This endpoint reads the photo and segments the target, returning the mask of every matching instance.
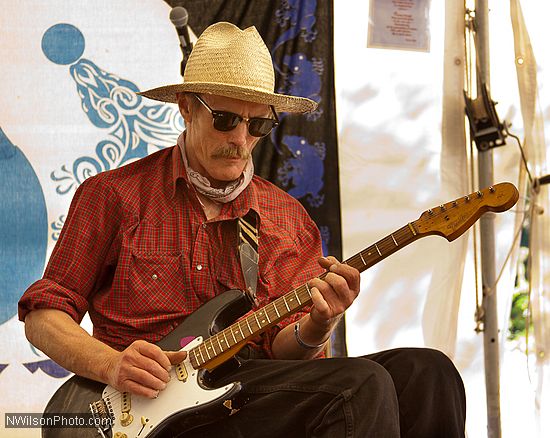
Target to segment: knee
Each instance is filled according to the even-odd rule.
[[[362,391],[369,391],[372,393],[384,394],[389,393],[394,394],[395,390],[394,383],[390,374],[384,367],[377,363],[363,358],[350,358],[337,359],[341,361],[338,383],[342,389],[348,389],[355,393]]]
[[[441,351],[428,348],[419,348],[417,349],[409,349],[409,355],[411,364],[419,374],[428,374],[437,377],[449,377],[460,378],[458,371],[449,357]]]
[[[407,373],[396,373],[396,385],[400,399],[407,408],[412,405],[416,406],[415,415],[401,419],[402,430],[417,430],[410,436],[463,436],[466,411],[466,398],[464,385],[461,376],[451,360],[443,353],[437,350],[425,348],[409,349],[403,352],[404,368],[410,367]],[[419,432],[423,427],[433,432]]]
[[[418,384],[433,388],[450,385],[459,388],[463,388],[463,383],[459,373],[455,366],[448,356],[438,350],[427,348],[407,348],[401,350],[396,358],[400,363],[400,370],[407,370],[407,375],[413,378]]]

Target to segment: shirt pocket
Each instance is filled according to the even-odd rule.
[[[185,286],[183,268],[183,257],[182,253],[166,254],[160,254],[148,253],[144,254],[132,252],[128,276],[129,298],[129,309],[132,314],[142,317],[165,318],[169,315],[187,313],[187,306],[185,302]]]

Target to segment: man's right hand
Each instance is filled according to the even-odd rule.
[[[61,366],[78,375],[100,382],[109,384],[118,390],[152,398],[158,396],[159,391],[165,388],[169,378],[170,367],[184,360],[187,354],[185,351],[163,351],[160,347],[142,340],[136,341],[121,352],[94,338],[74,321],[70,315],[58,309],[36,309],[27,314],[25,320],[25,332],[29,341]]]
[[[158,346],[142,340],[135,341],[124,350],[115,354],[106,364],[106,379],[109,384],[121,392],[126,392],[151,398],[156,398],[161,390],[165,388],[170,379],[169,371],[172,365],[176,365],[185,359],[187,353],[183,351],[164,351]]]

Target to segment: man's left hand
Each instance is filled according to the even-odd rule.
[[[360,274],[358,270],[346,264],[340,262],[334,257],[331,256],[319,258],[319,264],[328,271],[323,280],[316,278],[308,282],[311,288],[313,307],[310,314],[312,321],[321,327],[332,328],[358,295],[360,290]]]

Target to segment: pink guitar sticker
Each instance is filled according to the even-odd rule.
[[[191,342],[195,339],[195,337],[189,336],[190,337],[185,337],[180,339],[180,347],[182,348],[189,344]]]

